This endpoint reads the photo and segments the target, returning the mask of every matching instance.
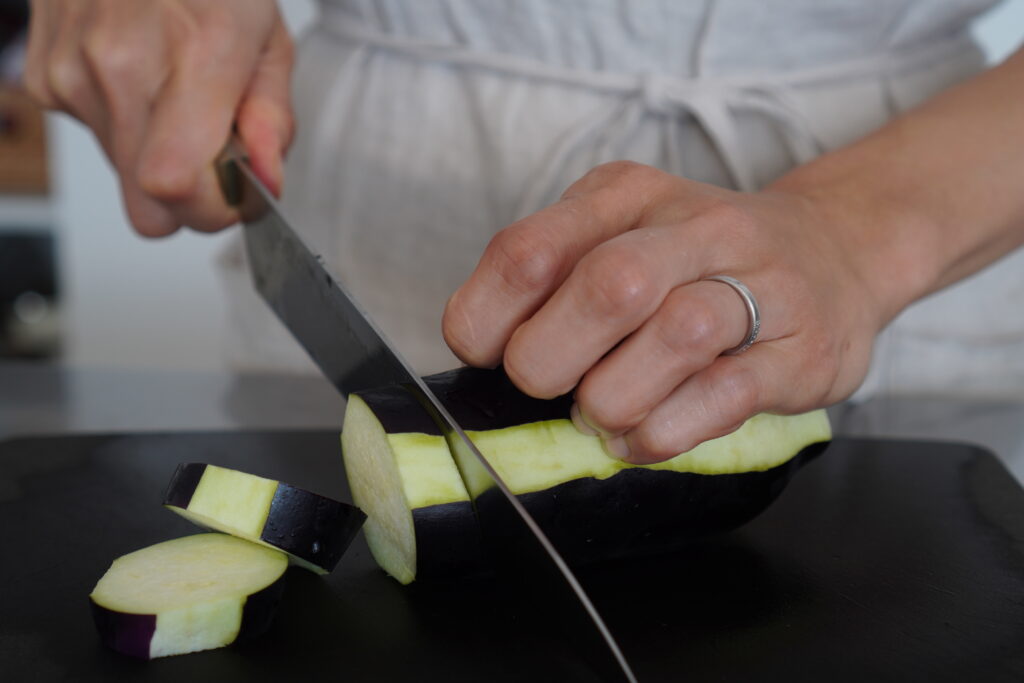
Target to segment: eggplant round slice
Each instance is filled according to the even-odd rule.
[[[802,464],[819,452],[832,435],[824,410],[795,416],[758,415],[734,432],[656,465],[636,466],[608,458],[597,437],[580,434],[569,421],[570,395],[546,401],[528,397],[517,390],[502,370],[459,369],[424,378],[572,565],[666,550],[697,536],[726,532],[752,519],[775,499]],[[464,452],[450,453],[437,426],[410,393],[396,386],[351,396],[343,433],[343,452],[354,500],[368,513],[367,538],[380,566],[404,583],[425,575],[415,569],[435,562],[434,555],[458,547],[459,564],[449,566],[450,572],[473,564],[463,553],[480,553],[479,529],[473,535],[474,543],[457,543],[459,534],[476,524],[469,493],[475,499],[489,538],[501,536],[502,513],[508,506],[490,504],[501,493],[487,489],[488,479],[476,476],[476,465]],[[437,548],[412,539],[445,539]],[[460,470],[467,475],[468,491],[458,476]],[[462,467],[456,470],[452,454]]]
[[[261,634],[269,627],[282,593],[288,561],[283,553],[224,534],[208,533],[163,542],[125,555],[115,560],[90,595],[93,617],[102,642],[117,651],[130,656],[147,659],[217,648]]]
[[[354,503],[368,515],[364,529],[368,545],[379,566],[401,583],[408,584],[417,578],[461,576],[479,571],[481,567],[480,538],[472,503],[444,439],[425,410],[409,392],[389,388],[350,396],[347,404],[342,439],[343,458]]]
[[[168,487],[164,502],[166,507],[203,528],[223,532],[285,552],[295,564],[320,574],[332,571],[356,535],[366,517],[358,508],[281,482],[222,467],[199,463],[179,464]]]

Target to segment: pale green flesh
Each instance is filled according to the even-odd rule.
[[[249,596],[266,588],[279,579],[287,568],[287,559],[282,553],[224,534],[212,533],[185,537],[147,547],[116,559],[97,584],[89,599],[105,609],[132,614],[155,614],[157,618],[155,632],[150,643],[150,658],[222,647],[234,641],[240,629],[244,604]]]
[[[526,494],[584,477],[605,479],[625,469],[638,466],[611,459],[605,454],[598,437],[581,434],[569,420],[548,420],[498,429],[466,432],[514,494]],[[727,474],[768,470],[790,460],[809,444],[831,439],[831,430],[824,410],[794,416],[760,415],[753,417],[732,433],[700,444],[692,450],[662,463],[641,466],[648,469],[705,474]],[[399,470],[408,500],[443,502],[467,499],[463,498],[444,499],[430,478],[420,476],[421,469],[414,471]],[[475,476],[469,483],[475,497],[488,487],[489,479]],[[390,434],[391,443],[417,442],[407,435]],[[396,450],[399,468],[414,458]]]
[[[207,465],[187,507],[188,511],[199,518],[212,521],[214,528],[248,539],[258,539],[261,535],[278,485],[277,481],[230,469]]]
[[[408,584],[416,578],[416,556],[415,533],[412,515],[395,455],[387,435],[377,418],[361,398],[352,394],[347,403],[341,440],[344,463],[354,503],[368,516],[363,528],[369,549],[379,566],[401,583]]]
[[[265,541],[258,535],[251,535],[242,532],[236,528],[227,526],[219,519],[215,519],[193,512],[190,505],[187,510],[173,505],[165,505],[164,507],[172,511],[196,525],[205,529],[227,533],[251,542],[286,554],[291,564],[321,575],[328,573],[325,569]],[[260,535],[264,525],[260,524]]]
[[[655,465],[636,466],[612,459],[604,452],[599,437],[580,434],[568,418],[518,425],[498,430],[472,431],[467,433],[514,494],[521,494],[546,489],[571,480],[586,477],[605,479],[625,469],[634,467],[711,475],[767,470],[786,462],[808,445],[831,439],[831,428],[824,410],[793,416],[759,415],[750,419],[738,430],[728,435],[703,443],[689,452]],[[471,483],[475,496],[487,488],[484,479]]]

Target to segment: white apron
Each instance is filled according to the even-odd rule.
[[[322,3],[320,20],[301,42],[294,88],[300,133],[288,160],[284,199],[286,212],[418,370],[427,374],[458,363],[443,344],[439,323],[446,299],[469,274],[492,235],[506,225],[556,200],[562,190],[598,163],[622,158],[643,162],[692,179],[753,191],[799,163],[864,135],[904,109],[983,68],[983,56],[966,34],[969,20],[995,3],[990,0],[824,0],[683,2],[676,0],[336,0]],[[1014,316],[1024,295],[1024,253],[1017,253],[979,276],[909,309],[880,337],[872,370],[863,390],[1024,396],[1024,316]],[[265,369],[310,369],[300,350],[250,292],[237,249],[226,261],[235,322],[230,350],[237,366]]]

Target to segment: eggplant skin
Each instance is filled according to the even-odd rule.
[[[157,614],[133,614],[107,609],[90,600],[92,615],[102,643],[113,650],[125,655],[141,659],[150,659],[150,644],[156,631]]]
[[[277,488],[259,540],[287,552],[329,573],[335,568],[364,523],[366,516],[360,509],[281,483]]]
[[[636,468],[626,469],[607,479],[589,477],[572,480],[544,490],[521,494],[517,496],[570,565],[580,566],[613,559],[639,557],[674,550],[697,538],[729,532],[752,520],[769,507],[800,468],[824,451],[827,443],[815,443],[801,450],[795,457],[771,469],[730,474],[705,474]],[[511,511],[507,504],[495,499],[501,494],[495,488],[482,493],[477,500],[481,519],[495,531],[484,535],[488,539],[504,538],[522,525],[506,518]]]
[[[492,369],[462,367],[424,377],[424,381],[456,418],[463,429],[482,431],[553,419],[568,418],[573,396],[569,394],[550,400],[536,399],[523,394],[509,379],[502,368]],[[412,393],[393,386],[357,393],[370,406],[386,432],[390,434],[413,432],[431,435],[442,435],[441,429]]]
[[[284,592],[287,572],[277,580],[265,588],[248,596],[243,608],[242,617],[238,635],[235,642],[240,642],[258,637],[268,630],[276,614],[277,609]]]
[[[465,430],[472,431],[494,430],[517,425],[556,419],[567,419],[574,399],[571,393],[551,399],[538,399],[523,394],[512,382],[502,368],[490,369],[462,367],[425,377],[424,381],[438,397]]]
[[[471,503],[467,500],[420,507],[412,510],[417,556],[416,578],[429,579],[439,579],[472,575],[484,571],[482,543],[475,513]]]
[[[198,463],[183,463],[178,465],[169,485],[165,496],[164,505],[182,508],[187,508],[206,470],[206,464]]]
[[[178,466],[169,483],[164,500],[165,506],[203,527],[231,534],[249,541],[260,542],[287,553],[302,566],[318,573],[328,573],[335,568],[361,527],[366,518],[365,514],[356,507],[280,482],[274,482],[246,473],[236,472],[233,476],[276,484],[268,509],[264,511],[254,506],[245,516],[250,519],[260,514],[257,527],[261,529],[257,536],[241,532],[219,519],[197,513],[196,509],[190,509],[194,495],[210,465],[202,463],[183,463]]]

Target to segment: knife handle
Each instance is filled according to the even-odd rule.
[[[224,147],[218,155],[214,163],[222,193],[227,203],[231,206],[239,206],[242,201],[242,183],[241,172],[238,167],[238,163],[248,163],[249,158],[241,141],[236,134],[232,133]]]

